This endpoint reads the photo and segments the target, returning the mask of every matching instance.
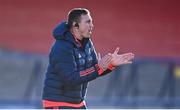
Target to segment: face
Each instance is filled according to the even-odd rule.
[[[86,15],[81,15],[80,23],[77,24],[79,24],[79,28],[77,29],[79,29],[79,33],[82,38],[90,38],[92,34],[93,24],[92,23],[92,19],[90,15],[88,14]]]

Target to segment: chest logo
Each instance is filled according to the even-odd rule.
[[[78,54],[78,58],[81,58],[82,57],[81,54]]]

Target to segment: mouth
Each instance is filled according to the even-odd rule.
[[[91,34],[92,34],[92,30],[87,31]]]

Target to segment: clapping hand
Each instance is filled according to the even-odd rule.
[[[102,70],[106,70],[110,64],[114,67],[121,66],[119,65],[131,64],[133,59],[134,59],[134,54],[132,53],[118,54],[119,50],[119,47],[117,47],[114,52],[113,54],[109,53],[105,55],[105,56],[101,58],[100,52],[98,55],[98,65],[104,69]]]
[[[107,54],[101,58],[101,56],[99,52],[98,54],[98,58],[97,56],[98,61],[98,65],[104,70],[106,70],[111,62],[112,58],[112,54],[110,53]]]
[[[134,59],[134,54],[132,53],[118,54],[119,50],[119,47],[117,47],[112,55],[111,63],[114,67],[126,64],[131,64],[133,59]]]

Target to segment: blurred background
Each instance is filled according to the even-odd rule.
[[[0,108],[42,108],[41,101],[42,87],[48,61],[48,54],[53,43],[52,31],[55,26],[62,21],[65,21],[69,10],[76,7],[84,7],[90,10],[93,18],[94,27],[92,39],[97,51],[103,55],[109,52],[113,52],[116,47],[120,46],[120,53],[131,52],[135,53],[135,59],[133,64],[119,67],[114,71],[106,76],[102,77],[90,82],[86,99],[88,108],[172,108],[180,108],[180,25],[180,0],[0,0]]]

